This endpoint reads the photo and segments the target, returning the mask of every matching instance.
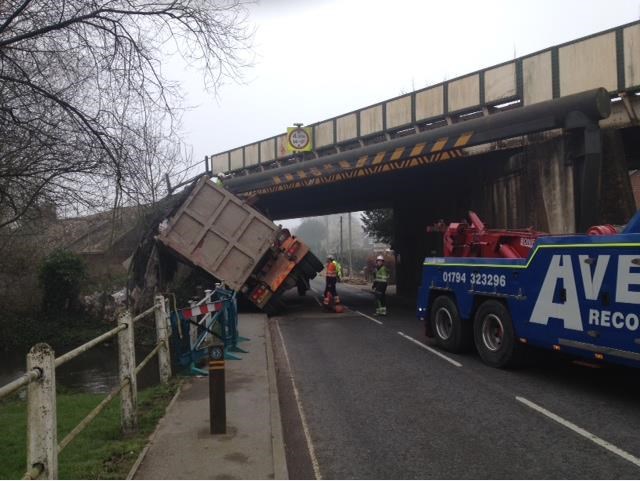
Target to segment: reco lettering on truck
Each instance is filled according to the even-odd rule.
[[[579,298],[573,266],[573,257],[569,255],[553,255],[529,321],[538,324],[547,325],[550,318],[561,319],[565,329],[580,331],[584,330]],[[633,261],[638,255],[619,255],[617,259],[615,298],[616,303],[640,305],[640,272],[632,272]],[[579,255],[578,259],[582,283],[582,290],[585,300],[594,301],[598,300],[605,275],[610,264],[611,255],[600,255],[595,258],[595,267],[592,273],[588,255]],[[618,312],[590,309],[589,314],[589,324],[622,329],[637,330],[640,322],[637,314],[633,313],[625,314]],[[553,301],[558,281],[562,281],[566,294],[566,302],[558,303]],[[632,286],[636,286],[636,290],[632,290]]]

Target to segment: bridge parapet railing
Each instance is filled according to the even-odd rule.
[[[162,296],[156,296],[154,305],[145,311],[135,316],[126,311],[118,319],[118,326],[57,358],[53,350],[49,345],[42,343],[34,345],[27,355],[27,372],[13,381],[0,388],[0,399],[9,395],[27,386],[27,470],[22,479],[58,479],[58,455],[68,445],[119,395],[121,399],[121,423],[124,434],[137,430],[137,375],[157,354],[158,358],[160,382],[167,384],[171,376],[171,364],[169,347],[170,325],[166,307],[166,299]],[[58,443],[57,435],[56,382],[55,369],[92,348],[114,337],[118,337],[119,377],[119,384],[74,428]],[[137,365],[135,357],[134,323],[154,313],[157,342],[151,352]]]
[[[293,155],[287,151],[287,139],[284,133],[209,156],[204,162],[209,173],[253,173],[291,162],[303,161],[354,148],[504,110],[549,100],[600,87],[607,89],[613,97],[626,92],[637,92],[640,88],[640,54],[636,46],[640,43],[640,22],[636,21],[545,49],[420,89],[322,121],[306,125],[313,130],[314,151]]]

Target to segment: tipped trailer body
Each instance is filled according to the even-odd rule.
[[[431,257],[425,259],[416,315],[425,322],[427,336],[434,337],[438,345],[453,352],[460,352],[475,345],[482,360],[493,367],[506,367],[518,363],[526,345],[568,353],[596,361],[605,361],[639,367],[640,363],[640,210],[620,233],[611,234],[612,229],[590,230],[591,235],[540,235],[525,258]]]
[[[302,295],[308,289],[309,281],[324,267],[303,241],[275,224],[255,209],[203,175],[195,184],[186,199],[159,232],[157,239],[162,245],[183,261],[202,269],[232,289],[242,293],[249,301],[267,312],[275,311],[281,294],[295,286]]]

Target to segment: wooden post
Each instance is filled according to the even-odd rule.
[[[127,311],[119,317],[118,324],[124,324],[128,327],[118,333],[119,363],[119,379],[121,383],[129,381],[128,385],[124,387],[121,393],[121,423],[123,432],[126,434],[134,432],[137,428],[137,381],[135,371],[136,363],[135,356],[134,327],[131,314]]]
[[[190,345],[190,349],[193,350],[197,343],[198,333],[198,328],[194,323],[189,323],[189,331]],[[189,302],[191,310],[197,307],[197,302],[191,299]],[[194,316],[191,321],[198,322],[198,316]]]
[[[34,369],[40,370],[41,374],[39,378],[28,384],[27,454],[27,472],[31,472],[38,465],[42,465],[43,470],[42,474],[45,479],[58,479],[57,415],[56,406],[55,355],[51,347],[43,342],[32,347],[27,356],[27,371]]]
[[[214,291],[210,289],[206,289],[204,290],[205,294],[205,304],[213,302],[212,301],[212,295]],[[205,324],[210,321],[213,316],[213,313],[208,313],[205,317]],[[213,342],[214,340],[211,334],[207,334],[207,339],[204,343]],[[213,329],[213,324],[211,324],[209,328]]]
[[[171,363],[169,346],[168,323],[164,296],[158,294],[155,298],[156,309],[155,312],[155,320],[157,336],[157,342],[163,344],[158,351],[159,376],[162,384],[167,384],[171,376]]]

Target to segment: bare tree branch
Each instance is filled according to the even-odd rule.
[[[242,68],[247,67],[244,57],[250,46],[251,33],[247,30],[245,0],[66,0],[4,0],[0,5],[0,135],[0,228],[11,226],[42,204],[89,209],[106,206],[107,202],[155,202],[164,191],[163,173],[172,173],[184,159],[185,151],[177,129],[182,109],[179,87],[163,75],[162,68],[169,41],[186,61],[201,65],[204,83],[216,89],[225,78],[237,78]]]

